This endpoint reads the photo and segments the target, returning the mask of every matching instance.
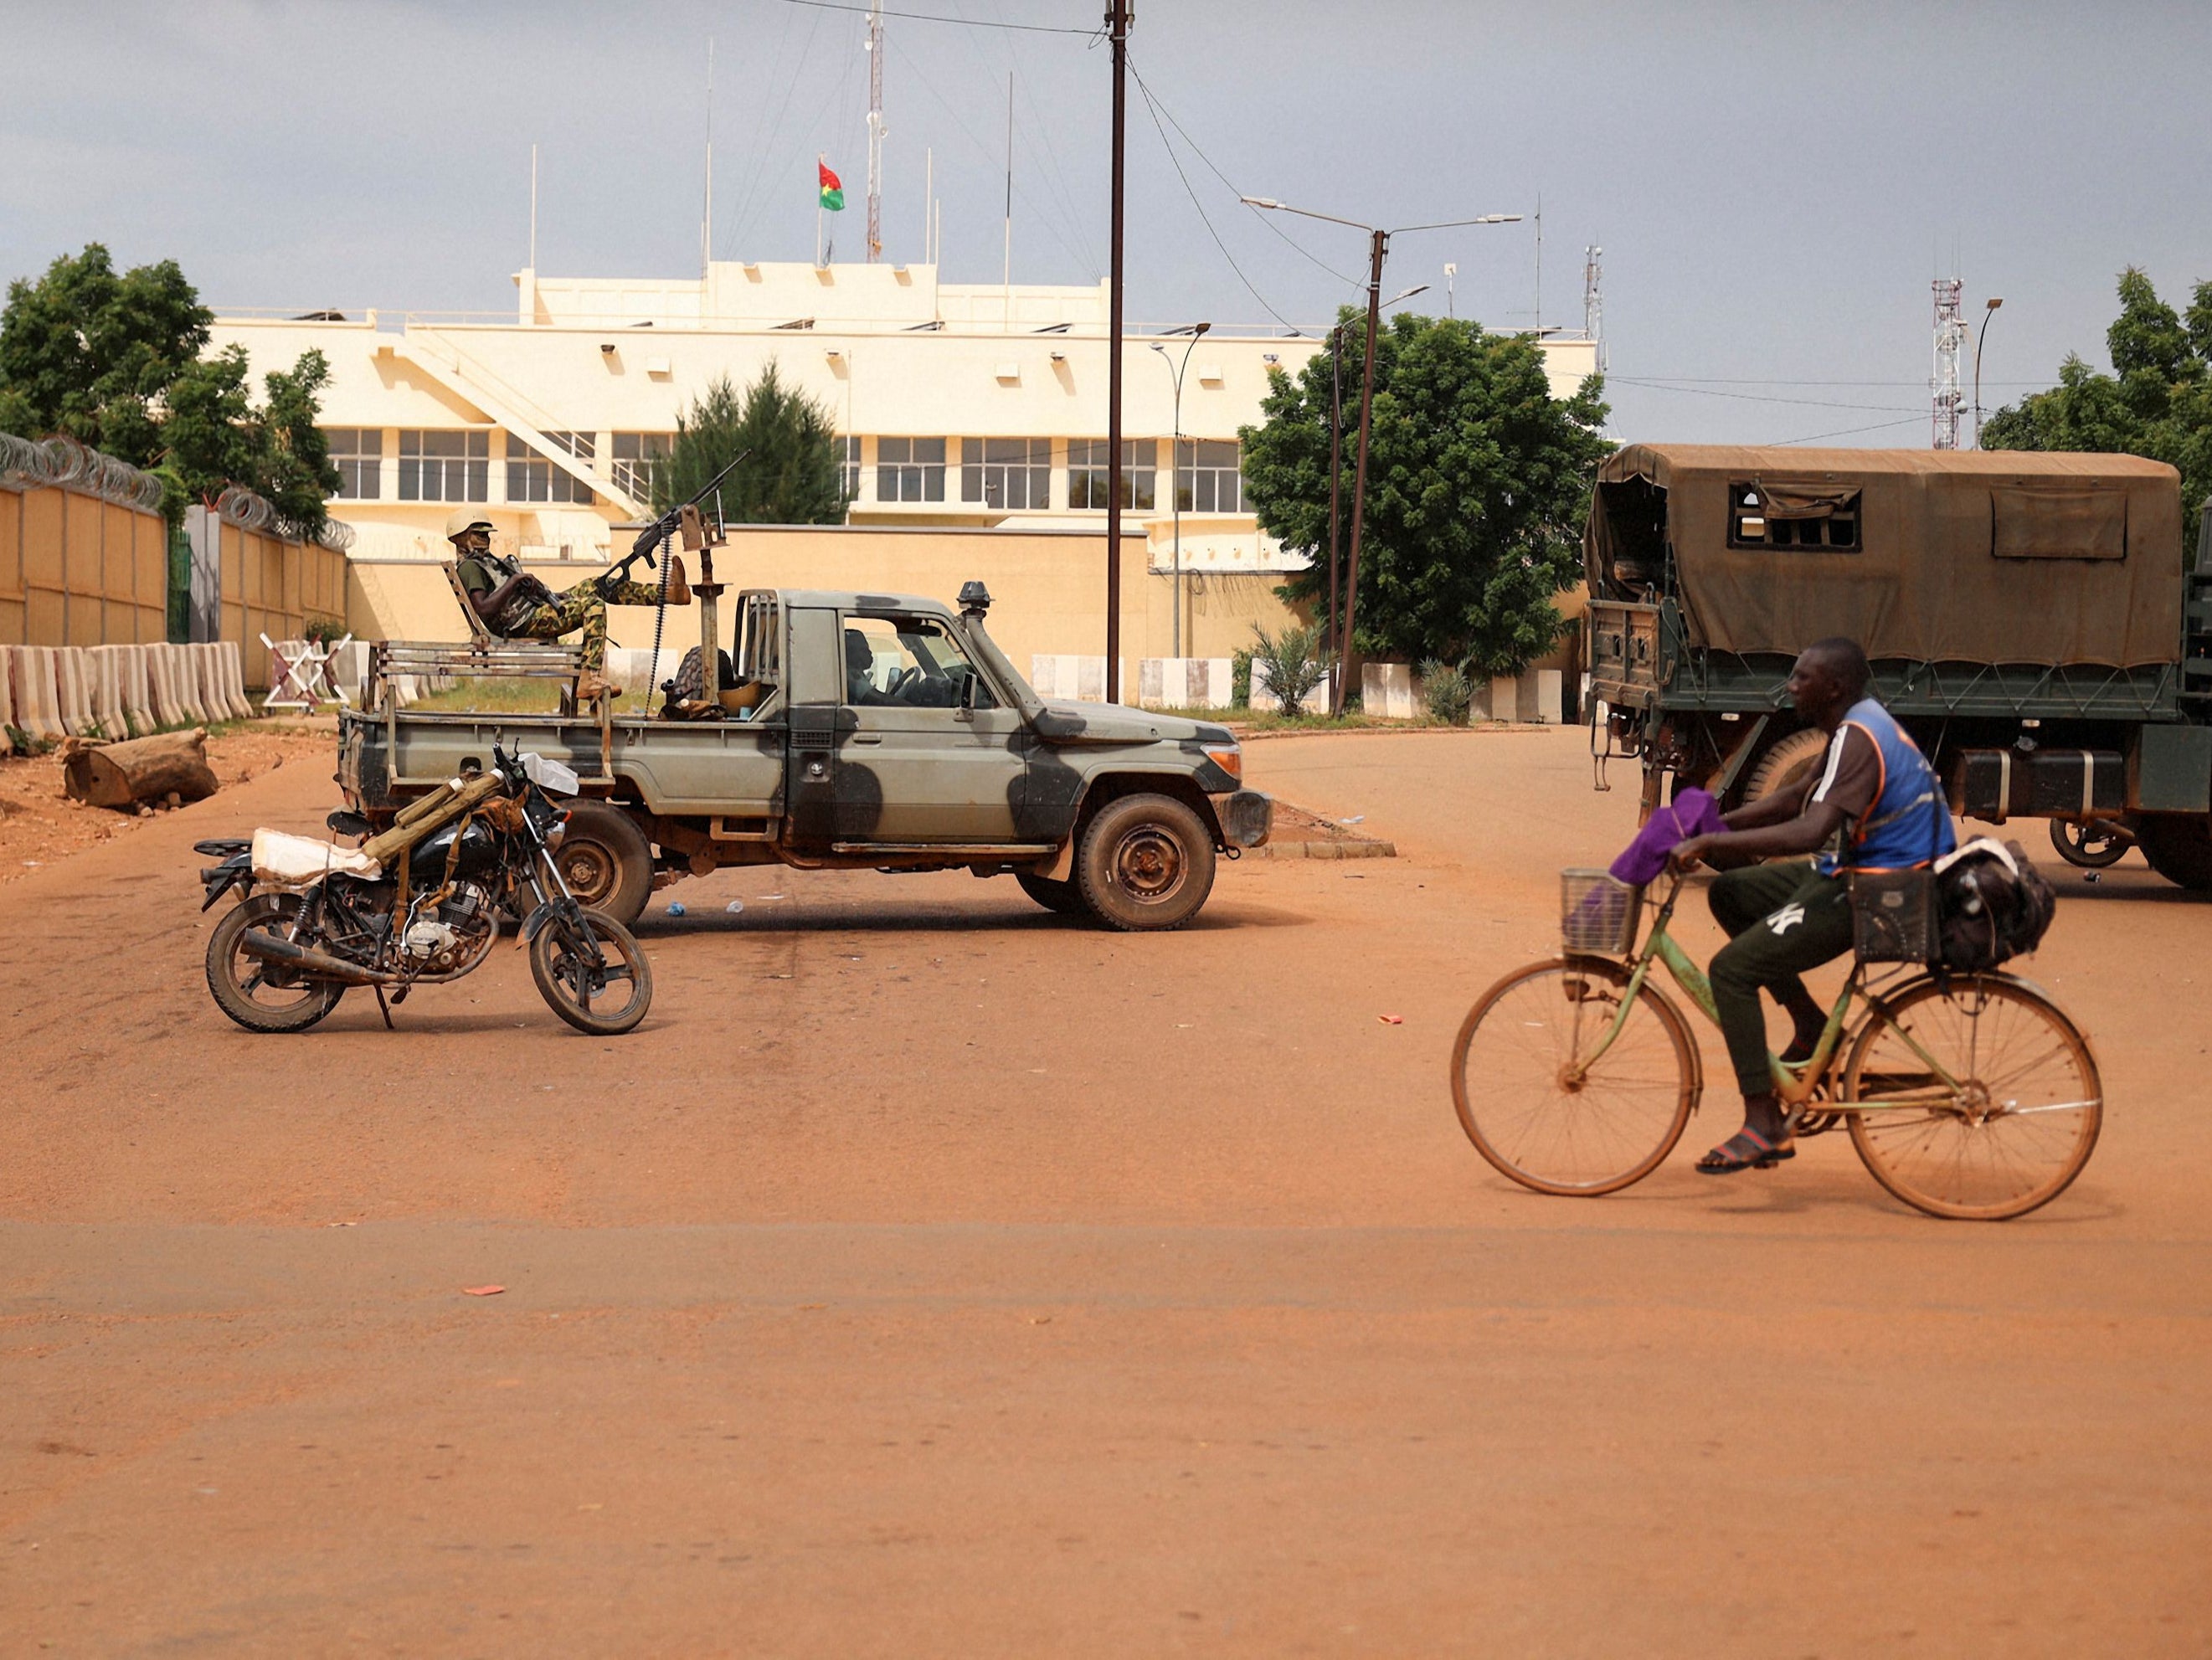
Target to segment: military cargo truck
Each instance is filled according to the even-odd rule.
[[[550,647],[377,647],[363,708],[342,715],[339,780],[349,806],[377,823],[426,788],[488,761],[493,739],[566,763],[584,782],[557,850],[564,875],[582,902],[629,922],[657,886],[732,866],[775,863],[797,869],[969,870],[980,877],[1011,874],[1039,904],[1123,930],[1172,929],[1195,916],[1211,891],[1218,854],[1233,858],[1267,840],[1273,804],[1243,784],[1241,746],[1227,727],[1134,708],[1046,702],[1012,666],[983,626],[990,596],[970,582],[957,610],[926,597],[763,588],[736,595],[735,657],[718,652],[684,719],[646,714],[434,713],[399,707],[391,677],[439,662],[462,674],[478,659],[495,674]]]
[[[2080,834],[2133,837],[2155,870],[2185,886],[2212,890],[2212,513],[2206,514],[2192,569],[2185,568],[2179,473],[2161,464],[2124,455],[1776,448],[1635,444],[1601,465],[1586,530],[1592,750],[1640,762],[1646,812],[1672,789],[1700,784],[1732,806],[1805,773],[1824,746],[1785,704],[1783,684],[1796,652],[1823,635],[1856,637],[1874,665],[1874,692],[1901,719],[1946,781],[1954,812],[1990,821],[2040,816]]]

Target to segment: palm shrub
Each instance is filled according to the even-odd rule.
[[[1273,635],[1255,623],[1251,659],[1254,686],[1263,686],[1278,698],[1283,714],[1294,716],[1302,713],[1302,701],[1326,680],[1334,654],[1322,649],[1320,630],[1314,625],[1287,624]]]
[[[1474,689],[1472,682],[1461,666],[1431,660],[1419,666],[1424,702],[1431,718],[1448,725],[1467,725],[1473,708]]]

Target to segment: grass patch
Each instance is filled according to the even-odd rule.
[[[426,693],[410,707],[411,710],[432,713],[444,712],[542,714],[556,713],[564,681],[551,678],[460,678],[447,690]]]

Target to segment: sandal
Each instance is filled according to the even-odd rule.
[[[1747,1126],[1699,1159],[1695,1167],[1699,1173],[1716,1175],[1731,1174],[1746,1170],[1767,1168],[1796,1156],[1794,1145],[1786,1140],[1777,1144]]]

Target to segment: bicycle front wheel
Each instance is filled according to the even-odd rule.
[[[1452,1056],[1452,1090],[1460,1122],[1478,1152],[1503,1175],[1537,1192],[1589,1197],[1616,1191],[1647,1176],[1673,1150],[1698,1098],[1700,1082],[1692,1041],[1675,1008],[1647,983],[1640,988],[1615,1040],[1591,1061],[1623,1009],[1630,971],[1609,959],[1577,958],[1539,963],[1507,975],[1478,1000],[1460,1031]]]
[[[1917,981],[1878,1005],[1853,1044],[1842,1092],[1853,1145],[1875,1181],[1896,1197],[1930,1215],[1957,1219],[2002,1219],[2024,1214],[2051,1201],[2075,1179],[2092,1153],[2101,1127],[2101,1081],[2086,1040],[2063,1012],[2034,989],[2006,976],[1961,976]],[[1884,1100],[1902,1104],[1850,1112],[1849,1103]]]

